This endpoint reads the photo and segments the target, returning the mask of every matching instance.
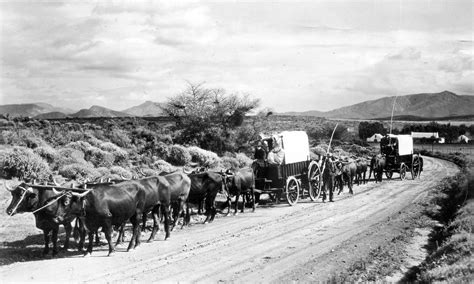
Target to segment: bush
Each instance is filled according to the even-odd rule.
[[[115,159],[114,155],[106,151],[105,151],[93,146],[91,146],[86,152],[86,160],[92,163],[94,166],[99,167],[111,167],[113,164]]]
[[[79,164],[87,164],[86,160],[84,158],[84,153],[78,150],[71,148],[61,148],[63,149],[59,149],[58,154],[59,156],[58,163],[57,167],[60,168],[65,165],[74,164],[78,163]]]
[[[91,147],[92,147],[90,143],[83,141],[78,141],[74,142],[71,142],[66,145],[65,146],[65,147],[75,149],[80,151],[84,153]]]
[[[114,166],[110,168],[110,172],[113,176],[114,174],[120,177],[119,178],[122,176],[126,178],[130,178],[132,176],[132,172],[119,166]]]
[[[209,151],[205,150],[195,146],[187,147],[191,157],[192,162],[198,163],[202,166],[211,168],[215,167],[219,164],[220,160],[220,159],[216,153]]]
[[[158,173],[163,171],[166,172],[172,172],[176,170],[176,167],[175,167],[169,163],[163,160],[159,160],[155,162],[154,162],[152,166],[157,172]]]
[[[175,165],[179,166],[183,166],[191,162],[192,157],[191,156],[188,150],[183,146],[177,144],[170,146],[170,153],[168,158],[168,162]]]
[[[32,151],[44,159],[47,163],[51,165],[51,168],[54,168],[53,164],[59,159],[59,155],[57,151],[53,148],[49,146],[41,146],[36,148]]]
[[[91,180],[95,180],[100,177],[100,172],[95,169],[91,164],[85,163],[72,163],[74,164],[69,164],[61,167],[59,170],[59,174],[65,177],[66,178],[78,180],[79,179],[85,179],[87,178]]]
[[[51,173],[51,171],[46,161],[42,159],[39,155],[35,153],[30,149],[22,147],[15,147],[7,151],[0,156],[2,160],[0,164],[3,170],[2,176],[3,175],[7,178],[17,177],[21,180],[29,180],[36,179],[40,181],[48,180]]]
[[[112,143],[114,143],[119,146],[121,147],[128,148],[131,146],[131,140],[129,137],[127,132],[119,129],[114,129],[109,133],[108,137]]]
[[[224,156],[221,160],[221,165],[224,169],[228,169],[234,171],[240,169],[240,164],[237,158],[232,157],[228,156]]]
[[[241,168],[250,167],[253,162],[254,161],[245,155],[246,154],[241,153],[237,153],[236,155],[236,159],[238,162],[239,168]]]
[[[114,162],[117,163],[123,163],[127,161],[128,159],[128,153],[124,150],[118,146],[110,142],[104,142],[99,145],[100,149],[111,153],[114,157]]]
[[[160,141],[156,144],[155,151],[154,151],[158,157],[165,160],[168,159],[168,158],[170,154],[170,147],[165,143]]]

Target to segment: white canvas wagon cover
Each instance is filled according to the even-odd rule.
[[[308,137],[305,131],[285,131],[280,134],[281,140],[285,155],[285,164],[293,163],[297,162],[306,161],[310,159],[309,143]]]
[[[397,139],[398,149],[398,153],[400,156],[413,154],[413,139],[411,135],[386,135],[393,139]]]

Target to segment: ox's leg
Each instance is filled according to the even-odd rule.
[[[238,204],[239,198],[241,194],[240,192],[237,192],[235,199],[234,215],[238,215]]]
[[[189,204],[187,201],[185,204],[186,208],[185,211],[185,215],[181,229],[186,225],[189,225],[190,223],[190,217]]]
[[[169,238],[170,237],[170,233],[169,222],[170,221],[169,214],[170,212],[169,205],[162,204],[161,207],[161,211],[164,217],[164,222],[165,236],[165,240]]]
[[[119,232],[116,242],[115,246],[117,246],[123,242],[124,242],[124,234],[125,222],[121,224],[119,228]]]
[[[85,254],[85,256],[87,256],[91,255],[93,247],[94,237],[94,230],[89,230],[88,233],[88,237],[89,241],[87,250]]]
[[[248,193],[243,192],[242,195],[242,206],[241,213],[244,213],[245,209],[245,206],[248,201],[247,194]]]
[[[56,227],[52,229],[52,238],[53,252],[53,256],[56,256],[58,254],[58,250],[57,245],[58,235],[59,225],[56,226]]]
[[[96,246],[100,246],[100,239],[99,232],[97,229],[95,232],[95,244]]]
[[[146,229],[147,213],[147,212],[144,212],[142,218],[142,230],[144,233]]]
[[[115,248],[113,244],[112,239],[113,227],[111,223],[111,220],[107,220],[104,225],[102,230],[104,233],[109,247],[109,251],[108,256],[109,256],[115,252]]]
[[[43,229],[44,243],[43,256],[46,256],[49,252],[49,235],[50,229],[45,229],[44,231]]]
[[[160,205],[156,205],[158,206],[153,207],[152,211],[153,225],[152,231],[149,238],[147,242],[151,242],[154,241],[155,236],[157,232],[159,229],[159,213]]]
[[[72,228],[71,223],[66,221],[63,225],[64,225],[66,236],[66,237],[63,249],[66,251],[68,250],[69,246],[69,240],[71,236]]]
[[[132,226],[133,234],[130,242],[127,251],[135,249],[136,247],[140,245],[140,232],[139,219],[141,215],[142,214],[137,213],[130,219]]]
[[[249,194],[251,194],[252,202],[252,212],[256,212],[255,211],[256,198],[255,194],[253,186],[251,189],[251,193]]]
[[[349,188],[349,193],[352,194],[353,194],[353,178],[354,178],[352,174],[349,174],[348,178],[349,178],[348,184]]]

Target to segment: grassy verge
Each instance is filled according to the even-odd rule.
[[[426,213],[442,225],[432,232],[430,240],[429,255],[421,265],[406,276],[404,280],[411,281],[434,282],[434,281],[461,282],[470,282],[474,277],[474,265],[472,261],[472,253],[474,249],[474,236],[473,232],[474,224],[474,200],[473,196],[474,190],[474,162],[473,158],[458,153],[453,154],[435,153],[422,153],[424,154],[451,161],[462,167],[461,173],[453,178],[448,178],[445,184],[437,194],[434,200],[436,205],[432,211]]]

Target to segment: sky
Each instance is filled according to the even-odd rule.
[[[473,44],[474,1],[468,0],[422,1],[418,0],[392,1],[261,1],[2,1],[0,3],[0,104],[43,102],[76,110],[96,105],[121,110],[149,101],[163,102],[183,91],[189,83],[194,84],[204,83],[208,88],[222,88],[229,92],[261,99],[261,106],[279,112],[317,110],[324,111],[386,96],[439,92],[448,90],[460,95],[474,95]]]

